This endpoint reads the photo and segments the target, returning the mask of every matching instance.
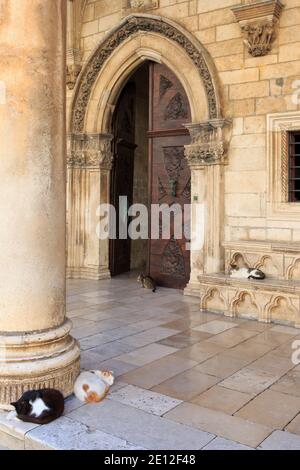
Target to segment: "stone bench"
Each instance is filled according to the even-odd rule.
[[[263,281],[232,278],[225,274],[220,273],[218,274],[212,274],[202,275],[198,277],[200,294],[200,309],[222,313],[227,316],[254,319],[263,322],[274,322],[291,325],[300,328],[300,281],[296,280],[274,279],[268,277]]]

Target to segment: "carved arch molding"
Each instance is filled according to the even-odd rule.
[[[107,60],[118,46],[122,44],[126,39],[138,32],[152,32],[157,33],[173,41],[181,47],[182,47],[197,68],[202,79],[207,98],[210,119],[217,119],[219,115],[218,103],[213,79],[203,53],[182,31],[172,24],[159,18],[140,16],[130,16],[122,23],[118,29],[113,31],[95,52],[90,59],[81,76],[73,106],[72,117],[72,132],[77,133],[82,133],[84,128],[84,121],[87,107],[92,88],[100,71]]]

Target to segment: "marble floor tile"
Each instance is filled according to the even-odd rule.
[[[300,371],[298,371],[292,370],[285,375],[270,387],[270,389],[276,391],[290,395],[298,397],[300,397]]]
[[[143,366],[159,359],[163,357],[167,356],[176,352],[178,350],[175,348],[166,346],[159,344],[154,343],[135,350],[127,354],[121,355],[115,358],[137,366]]]
[[[204,373],[218,377],[221,379],[224,379],[228,377],[244,367],[248,364],[248,360],[232,357],[226,356],[222,353],[218,354],[195,367],[195,370]]]
[[[262,392],[275,382],[277,381],[279,377],[260,370],[255,370],[247,368],[244,368],[219,383],[220,386],[234,390],[254,395],[254,396]]]
[[[204,392],[190,400],[192,404],[193,403],[200,406],[218,411],[221,411],[227,414],[232,415],[241,408],[248,402],[253,399],[253,396],[248,394],[224,388],[217,385]]]
[[[268,330],[265,331],[255,336],[254,341],[256,343],[260,343],[260,344],[273,346],[274,348],[279,346],[284,343],[291,342],[291,335],[289,334],[274,331]]]
[[[214,335],[218,334],[235,327],[239,325],[236,323],[228,322],[221,320],[214,320],[209,322],[208,322],[195,327],[193,329],[197,331],[209,333],[213,335]]]
[[[156,327],[140,333],[131,336],[126,338],[124,338],[124,342],[129,345],[136,347],[142,347],[154,342],[157,342],[163,339],[176,334],[176,330],[166,328],[162,327]]]
[[[251,331],[244,329],[240,329],[239,327],[235,327],[224,332],[213,336],[205,341],[212,342],[226,348],[231,348],[235,346],[256,335],[257,335],[257,332]]]
[[[58,450],[141,450],[142,447],[130,444],[126,438],[122,439],[115,436],[87,426],[68,417],[63,417],[45,426],[41,426],[34,430],[27,433],[25,439],[25,447],[27,450],[42,449],[49,450],[53,449]]]
[[[190,369],[171,378],[152,388],[152,390],[187,402],[204,391],[210,388],[220,380],[218,378],[200,373],[194,369]]]
[[[293,336],[297,336],[299,333],[299,329],[283,325],[274,325],[276,326],[271,326],[271,327],[269,331],[271,332],[275,332],[284,333]]]
[[[247,361],[250,363],[263,356],[275,347],[268,344],[255,343],[252,337],[251,339],[247,340],[236,346],[226,350],[223,356],[233,357]]]
[[[147,412],[159,416],[161,416],[177,406],[182,403],[182,401],[162,394],[140,388],[132,385],[129,385],[117,391],[110,394],[110,398],[126,405],[129,405]]]
[[[202,450],[211,450],[215,451],[220,450],[239,450],[237,451],[244,450],[254,450],[253,448],[227,439],[216,437],[215,439],[211,441],[208,445],[203,448]]]
[[[116,378],[128,372],[136,369],[137,367],[131,364],[119,360],[115,358],[111,358],[104,361],[100,363],[99,368],[101,370],[109,370],[113,372],[115,378]]]
[[[91,351],[94,353],[98,354],[101,359],[101,362],[105,361],[105,360],[113,358],[123,353],[127,353],[133,350],[135,348],[121,341],[112,341],[114,342],[107,343],[94,348]]]
[[[148,449],[165,450],[192,450],[201,449],[211,441],[215,436],[191,427],[154,415],[116,401],[109,399],[92,407],[86,405],[79,409],[74,411],[69,415],[72,419],[92,428],[101,430],[114,435],[121,439],[131,442],[135,445],[139,445]]]
[[[285,428],[285,430],[291,433],[298,435],[300,435],[300,412],[292,421],[288,423],[288,424]]]
[[[176,375],[197,365],[195,361],[188,359],[176,357],[173,355],[169,355],[131,372],[121,376],[121,380],[131,384],[139,386],[146,389],[149,389]]]
[[[211,335],[207,333],[190,330],[186,330],[181,333],[176,334],[168,337],[160,341],[159,344],[165,345],[179,349],[182,349],[191,346],[200,342],[210,337]]]
[[[251,363],[248,367],[252,369],[260,370],[277,375],[282,376],[295,367],[290,357],[282,357],[275,355],[271,352]]]
[[[203,340],[202,342],[181,350],[174,355],[177,357],[181,357],[193,360],[197,362],[197,363],[201,363],[223,351],[224,351],[224,348],[220,346],[213,343],[209,343]]]
[[[183,403],[166,414],[165,417],[180,423],[188,425],[230,440],[252,447],[258,446],[273,430],[265,426],[247,421],[235,416],[230,416],[224,413],[202,407],[189,403]]]
[[[259,449],[266,450],[300,450],[300,436],[284,431],[277,430],[272,433],[268,438],[263,441],[259,447]]]
[[[300,398],[284,394],[270,390],[266,390],[247,404],[236,413],[236,415],[244,419],[254,422],[266,425],[271,428],[276,429],[281,429],[287,425],[300,411]]]

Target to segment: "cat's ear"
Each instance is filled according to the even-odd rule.
[[[18,403],[19,402],[14,402],[9,405],[13,406],[15,409],[17,407]]]

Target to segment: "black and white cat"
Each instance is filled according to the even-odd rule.
[[[243,267],[239,267],[236,265],[230,265],[229,275],[233,278],[248,279],[252,279],[261,280],[265,279],[265,275],[260,269]]]
[[[57,419],[63,414],[64,408],[64,397],[59,391],[50,389],[45,389],[41,390],[37,390],[25,392],[21,398],[16,402],[10,404],[15,408],[18,418],[23,421],[42,425],[47,424]]]

